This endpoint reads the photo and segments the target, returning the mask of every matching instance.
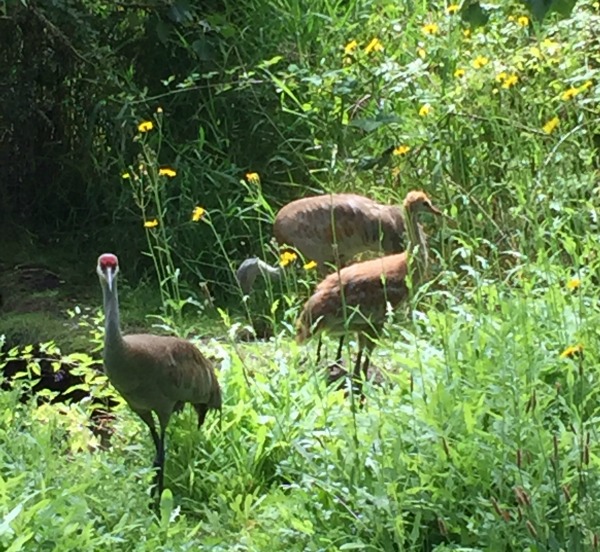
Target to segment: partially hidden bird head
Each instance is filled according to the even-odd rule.
[[[114,282],[119,270],[118,258],[113,253],[106,253],[99,256],[97,266],[97,273],[102,285],[106,285],[111,292],[113,291]]]
[[[425,192],[413,190],[408,193],[403,203],[405,209],[411,213],[415,213],[423,211],[432,213],[436,215],[442,215],[443,213],[433,205],[430,199]]]

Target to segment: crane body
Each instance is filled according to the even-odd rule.
[[[116,255],[108,253],[99,256],[97,270],[103,293],[105,318],[104,359],[105,371],[109,380],[131,408],[148,425],[156,450],[154,466],[157,470],[155,490],[160,498],[164,484],[165,432],[173,413],[182,409],[185,403],[191,403],[198,415],[198,426],[202,426],[208,409],[221,409],[221,391],[211,362],[190,342],[176,337],[141,334],[122,335],[120,327],[118,297],[116,281],[119,265]],[[158,420],[158,430],[154,418],[155,414]]]
[[[346,332],[353,331],[358,334],[359,348],[354,370],[355,377],[360,375],[361,358],[365,355],[363,371],[366,378],[370,353],[375,345],[373,340],[382,329],[388,304],[394,308],[409,297],[409,289],[407,280],[410,275],[412,287],[425,280],[428,264],[428,256],[426,238],[417,220],[419,213],[430,212],[437,215],[442,214],[431,202],[427,195],[419,191],[412,191],[407,194],[404,204],[406,227],[409,243],[407,251],[354,264],[329,275],[319,283],[313,294],[307,301],[297,321],[297,340],[300,344],[307,339],[324,331],[343,337]]]
[[[386,254],[402,252],[405,232],[405,225],[401,208],[397,206],[384,205],[366,197],[355,194],[328,194],[298,199],[282,207],[276,216],[273,228],[274,237],[280,246],[288,246],[300,252],[305,259],[315,261],[321,275],[328,274],[331,265],[338,267],[344,266],[360,253],[368,251],[378,251]],[[283,267],[273,267],[258,258],[254,257],[245,260],[237,270],[237,277],[244,294],[250,293],[256,277],[260,274],[273,279],[281,277]]]

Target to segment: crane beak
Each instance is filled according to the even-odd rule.
[[[112,293],[113,292],[114,276],[114,272],[112,268],[107,268],[106,273],[106,279],[109,291]]]
[[[434,214],[440,216],[444,216],[444,213],[436,207],[431,204],[429,204],[429,210]]]

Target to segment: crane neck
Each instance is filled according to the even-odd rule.
[[[120,326],[120,321],[117,286],[116,288],[116,280],[113,284],[113,288],[112,291],[108,289],[108,285],[102,284],[105,319],[105,349],[109,349],[120,346],[123,342]]]
[[[421,282],[425,279],[428,267],[429,259],[428,254],[427,239],[417,219],[417,214],[406,208],[405,212],[406,228],[408,236],[408,255],[410,262],[412,277],[415,283]]]

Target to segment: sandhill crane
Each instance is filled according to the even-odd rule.
[[[306,302],[297,322],[297,341],[301,343],[310,337],[325,331],[335,334],[343,334],[347,331],[354,331],[358,333],[359,348],[354,369],[354,377],[360,376],[361,360],[364,354],[363,374],[367,377],[370,355],[374,346],[374,339],[384,324],[387,305],[396,306],[408,297],[407,275],[413,286],[418,285],[426,276],[428,257],[426,239],[417,221],[420,212],[430,212],[438,215],[442,214],[431,202],[427,195],[420,191],[410,191],[403,202],[408,240],[408,249],[404,252],[354,264],[329,275],[318,285],[314,293]]]
[[[282,207],[277,214],[273,226],[273,233],[279,245],[287,245],[299,251],[305,259],[315,261],[321,274],[325,275],[329,270],[328,265],[343,266],[359,253],[367,251],[381,251],[387,254],[401,252],[405,229],[401,209],[395,205],[384,205],[366,197],[355,194],[328,194],[298,199]],[[237,270],[237,277],[243,292],[247,294],[251,291],[257,276],[261,273],[274,279],[281,275],[282,267],[272,267],[255,256],[244,261]]]
[[[114,254],[106,253],[98,257],[97,270],[103,293],[105,320],[104,353],[104,366],[108,378],[130,407],[147,424],[156,449],[154,464],[156,471],[156,484],[153,489],[159,500],[163,490],[165,450],[165,433],[172,413],[181,410],[185,403],[191,403],[197,413],[199,428],[203,423],[208,409],[221,409],[221,392],[212,364],[193,344],[180,338],[147,334],[134,334],[123,336],[120,329],[119,311],[117,289],[118,259]],[[158,417],[159,432],[156,427],[153,412]]]
[[[330,271],[331,265],[342,267],[360,253],[370,251],[380,251],[386,254],[396,253],[402,251],[405,231],[405,226],[401,207],[385,205],[360,195],[343,193],[308,197],[292,201],[280,209],[275,218],[273,232],[276,240],[280,246],[289,246],[300,252],[305,259],[315,261],[320,275],[324,276]],[[283,266],[271,266],[256,257],[245,260],[237,270],[237,278],[243,293],[249,294],[259,273],[270,279],[277,279],[283,274]],[[336,356],[336,362],[340,360],[343,343],[343,335],[340,339]],[[321,339],[317,351],[317,363],[320,359]]]

